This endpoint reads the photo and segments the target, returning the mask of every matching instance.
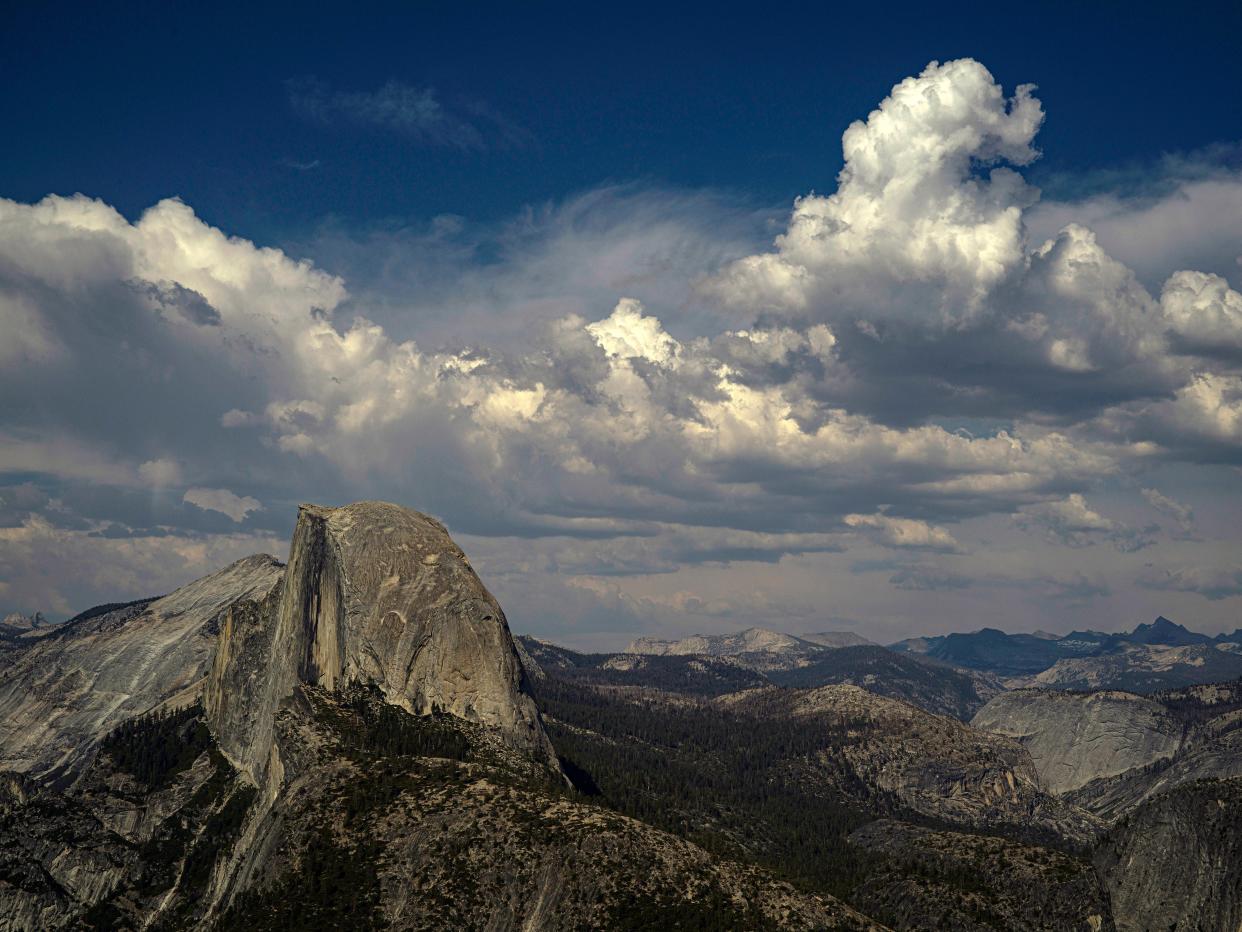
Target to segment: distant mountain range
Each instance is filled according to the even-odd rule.
[[[696,635],[679,639],[638,638],[621,654],[599,656],[722,659],[780,685],[816,686],[847,681],[948,714],[965,715],[980,696],[985,698],[1002,688],[1121,689],[1144,693],[1242,677],[1242,629],[1215,637],[1191,630],[1162,616],[1129,632],[1074,631],[1063,636],[1043,632],[1010,634],[995,628],[904,640],[882,647],[851,631],[833,631],[795,635],[756,627],[725,635]],[[944,696],[930,702],[914,687],[930,663],[976,679],[972,686],[947,702]],[[894,668],[893,654],[922,662],[922,666]],[[839,650],[849,650],[849,675],[843,674],[847,658]]]
[[[1242,629],[1214,637],[1193,631],[1160,615],[1152,624],[1140,624],[1131,632],[1074,631],[1062,637],[1039,634],[1010,634],[990,627],[974,632],[908,639],[888,646],[895,652],[922,656],[964,668],[989,672],[1004,679],[1008,686],[1041,686],[1065,689],[1122,689],[1146,692],[1242,677]]]

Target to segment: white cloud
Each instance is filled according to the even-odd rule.
[[[1043,502],[1022,507],[1013,517],[1019,527],[1041,529],[1050,539],[1072,547],[1088,546],[1102,539],[1110,540],[1121,552],[1131,552],[1145,548],[1152,543],[1149,532],[1154,529],[1135,530],[1095,512],[1080,493],[1073,493],[1063,500]]]
[[[183,501],[205,510],[216,511],[229,517],[235,522],[242,522],[249,513],[262,509],[262,504],[255,498],[248,496],[239,496],[226,489],[197,488],[189,488],[184,494]]]
[[[919,520],[896,518],[881,514],[864,515],[860,514],[849,514],[844,517],[844,523],[851,528],[873,531],[876,538],[887,546],[953,552],[960,550],[960,545],[948,531]]]
[[[967,58],[943,64],[932,62],[922,74],[902,81],[867,119],[850,125],[843,138],[845,163],[832,196],[809,195],[798,200],[786,232],[776,239],[776,252],[740,260],[713,284],[712,291],[734,305],[800,311],[814,304],[850,312],[860,306],[882,316],[919,314],[946,325],[971,318],[986,295],[1024,263],[1021,209],[1036,196],[1006,164],[1025,165],[1038,155],[1032,144],[1044,115],[1030,85],[1022,85],[1008,101],[985,67]],[[938,300],[902,301],[905,284],[916,286],[922,299],[935,290]]]
[[[1134,475],[1152,464],[1242,463],[1242,300],[1219,275],[1178,270],[1158,297],[1074,215],[1036,241],[1026,230],[1036,195],[1017,172],[1034,158],[1042,111],[1029,86],[1008,97],[980,64],[965,60],[927,67],[845,132],[846,163],[835,193],[802,197],[772,251],[753,254],[747,236],[759,216],[706,195],[602,191],[516,219],[481,250],[468,222],[455,218],[376,243],[325,238],[356,267],[382,266],[351,293],[340,276],[211,227],[179,200],[162,201],[133,222],[96,199],[51,197],[30,206],[0,199],[0,321],[18,337],[0,351],[0,470],[78,493],[79,521],[100,519],[98,486],[124,489],[274,527],[296,499],[392,498],[445,516],[456,529],[513,541],[546,536],[539,571],[588,578],[668,577],[687,566],[773,562],[851,547],[980,553],[970,522],[990,516],[1016,538],[1009,515],[1061,543],[1110,542],[1123,552],[1149,544],[1148,533],[1092,510],[1082,493],[1112,484],[1138,505]],[[921,565],[894,574],[892,588],[967,593],[966,574]],[[1148,503],[1181,521],[1173,507],[1145,493]],[[480,269],[476,251],[501,257]]]
[[[1166,281],[1161,294],[1161,310],[1176,338],[1175,349],[1206,356],[1224,355],[1242,359],[1242,294],[1232,289],[1222,276],[1192,271],[1178,271]]]
[[[1157,289],[1173,272],[1192,268],[1223,275],[1238,275],[1238,260],[1242,253],[1242,175],[1205,163],[1189,164],[1181,159],[1169,165],[1157,165],[1144,172],[1139,190],[1125,195],[1107,191],[1076,200],[1044,200],[1027,212],[1026,220],[1034,241],[1048,240],[1072,221],[1094,230],[1106,251],[1135,271],[1148,286]],[[1157,190],[1147,190],[1154,181]]]

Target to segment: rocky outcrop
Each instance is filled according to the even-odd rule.
[[[282,575],[282,565],[271,556],[259,555],[242,560],[158,599],[131,605],[64,624],[13,653],[0,672],[0,768],[65,782],[74,780],[92,759],[100,740],[118,723],[160,707],[191,704],[197,696],[212,659],[222,617],[234,603],[253,601],[270,592]]]
[[[752,627],[735,634],[725,635],[696,635],[678,640],[668,640],[646,637],[635,639],[625,653],[662,656],[682,656],[691,655],[738,658],[750,668],[762,671],[795,667],[831,649],[815,641],[757,627]]]
[[[1096,853],[1096,865],[1110,895],[1118,932],[1151,932],[1172,930],[1235,930],[1242,926],[1242,779],[1199,781],[1156,796],[1121,820]]]
[[[800,640],[790,635],[755,627],[731,635],[696,635],[678,640],[668,640],[646,637],[637,638],[627,648],[626,653],[664,655],[702,654],[707,655],[733,655],[758,651],[780,653],[798,647]]]
[[[976,730],[950,717],[933,715],[904,702],[878,696],[855,686],[841,685],[808,690],[758,690],[718,699],[718,705],[756,716],[799,720],[804,728],[821,728],[832,736],[830,745],[794,767],[805,778],[835,785],[844,792],[863,795],[870,804],[883,805],[886,799],[903,809],[964,827],[993,830],[1010,829],[1082,846],[1092,842],[1102,827],[1094,818],[1043,791],[1029,753],[1014,740]]]
[[[1127,643],[1109,653],[1088,657],[1063,659],[1032,677],[1019,681],[1021,685],[1041,688],[1075,690],[1123,690],[1142,694],[1194,684],[1212,683],[1242,676],[1242,656],[1223,645],[1200,643],[1172,645]]]
[[[299,762],[279,798],[264,804],[218,753],[194,708],[172,716],[151,717],[109,738],[81,781],[65,794],[39,787],[15,774],[0,784],[0,927],[8,931],[82,928],[169,929],[380,928],[396,930],[503,929],[731,928],[872,930],[882,928],[829,895],[802,891],[757,867],[716,856],[684,839],[566,794],[564,784],[493,730],[447,714],[413,716],[385,701],[375,687],[326,688],[300,685],[276,713],[274,727],[282,753]],[[168,756],[188,742],[202,753]]]
[[[1152,697],[1184,728],[1184,735],[1174,755],[1111,777],[1097,779],[1067,794],[1066,799],[1111,822],[1142,802],[1182,785],[1201,780],[1242,777],[1242,683],[1236,682],[1189,687],[1157,694]]]
[[[1128,693],[1111,691],[1082,694],[1027,689],[1004,693],[994,698],[973,717],[973,727],[1018,740],[1030,753],[1042,785],[1052,793],[1062,793],[1077,789],[1095,780],[1110,777],[1172,757],[1181,743],[1183,727],[1160,702]]]
[[[364,502],[338,508],[302,505],[281,585],[264,599],[237,604],[223,619],[218,647],[205,692],[206,717],[225,755],[257,783],[274,793],[285,766],[273,741],[273,716],[300,684],[334,691],[352,684],[375,685],[389,702],[417,715],[440,710],[494,728],[513,744],[555,767],[556,760],[532,700],[523,690],[521,666],[501,608],[442,525],[428,516],[388,503]]]

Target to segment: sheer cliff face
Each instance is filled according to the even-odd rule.
[[[521,667],[502,610],[441,524],[427,516],[388,503],[364,502],[336,509],[306,505],[301,508],[282,585],[266,600],[236,607],[225,619],[205,696],[208,718],[224,752],[259,783],[278,775],[283,765],[272,743],[272,715],[299,683],[335,691],[349,684],[374,684],[389,702],[417,714],[438,710],[497,728],[508,742],[554,765],[555,757],[531,699],[521,688]]]
[[[1118,932],[1153,932],[1176,929],[1231,930],[1242,928],[1242,786],[1240,779],[1199,781],[1153,797],[1123,818],[1095,853],[1096,867],[1110,896]]]

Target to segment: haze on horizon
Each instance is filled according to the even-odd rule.
[[[161,593],[255,551],[284,558],[298,503],[388,499],[442,518],[504,606],[512,628],[578,647],[618,648],[635,637],[725,633],[756,625],[793,633],[846,628],[878,642],[958,630],[1124,630],[1162,615],[1212,635],[1242,624],[1242,129],[1228,82],[1182,87],[1218,105],[1201,138],[1167,138],[1155,152],[1135,134],[1128,152],[1044,133],[1045,123],[1109,126],[1108,97],[1135,93],[1123,84],[1069,93],[1052,50],[1014,65],[987,57],[996,36],[962,33],[981,47],[977,58],[920,47],[884,57],[885,82],[863,103],[845,65],[810,87],[762,86],[734,133],[722,95],[717,120],[660,150],[641,135],[670,135],[676,117],[648,86],[650,127],[617,102],[618,128],[610,130],[607,86],[548,92],[549,123],[505,100],[504,73],[491,71],[494,94],[450,83],[457,72],[390,58],[349,71],[367,49],[356,41],[336,64],[278,61],[230,127],[217,110],[202,110],[203,160],[181,117],[182,148],[124,161],[141,139],[92,142],[119,162],[86,171],[61,154],[37,170],[46,140],[21,134],[0,168],[0,609],[64,617],[93,604]],[[634,161],[594,160],[589,141],[612,132],[634,136]],[[774,177],[811,164],[792,201],[760,180],[769,155]],[[32,127],[39,96],[5,95],[9,126]],[[784,94],[781,119],[769,145],[756,112]],[[705,120],[704,91],[685,76],[673,85]],[[156,119],[167,104],[153,90],[125,104]],[[216,139],[223,132],[248,137],[231,168]],[[437,201],[475,178],[479,189],[455,209]],[[1137,120],[1143,101],[1123,100],[1120,118]]]

